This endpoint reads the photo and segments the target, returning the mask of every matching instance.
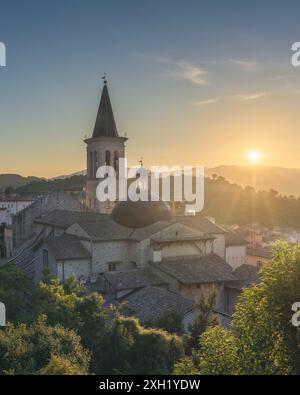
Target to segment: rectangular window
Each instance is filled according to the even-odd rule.
[[[108,271],[111,272],[112,272],[116,270],[116,263],[109,263],[108,266]]]

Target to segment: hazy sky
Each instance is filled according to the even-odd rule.
[[[85,168],[85,145],[82,138],[91,135],[98,106],[103,71],[108,73],[110,93],[119,132],[128,134],[127,155],[131,164],[136,164],[142,155],[146,165],[158,164],[200,165],[213,166],[223,164],[247,164],[246,153],[255,150],[263,154],[261,164],[291,167],[300,167],[300,69],[291,65],[291,44],[300,40],[299,20],[300,3],[296,1],[275,2],[271,1],[242,1],[142,0],[28,1],[0,0],[0,40],[7,46],[7,67],[0,67],[0,173],[19,173],[25,175],[52,176],[71,173]]]

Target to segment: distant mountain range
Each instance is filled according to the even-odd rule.
[[[246,186],[248,185],[254,188],[258,191],[263,190],[276,189],[281,195],[293,195],[296,197],[300,196],[300,169],[266,166],[217,166],[219,167],[207,168],[205,170],[205,176],[210,177],[214,175],[221,176],[225,178],[232,183],[235,183],[242,186]],[[17,174],[0,174],[0,190],[4,190],[7,187],[19,188],[28,184],[34,181],[44,181],[47,179],[31,176],[33,177],[23,177]],[[68,175],[64,175],[52,178],[51,181],[56,180],[61,180],[75,176],[86,176],[86,170],[82,170]]]
[[[242,186],[246,186],[248,185],[258,190],[256,191],[273,189],[284,195],[293,195],[297,198],[300,194],[300,169],[266,166],[220,166],[212,168],[205,168],[205,176],[211,176],[214,174],[225,178],[232,183],[235,183]]]

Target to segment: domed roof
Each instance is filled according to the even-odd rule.
[[[169,220],[172,218],[172,214],[171,210],[169,206],[166,202],[160,201],[143,201],[139,200],[135,202],[130,200],[126,201],[121,201],[116,204],[111,214],[112,219],[119,224],[127,227],[134,228],[139,228],[147,226],[159,221],[164,220]]]

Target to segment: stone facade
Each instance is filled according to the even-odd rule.
[[[114,202],[101,202],[96,199],[96,190],[98,185],[101,180],[96,178],[97,169],[101,166],[109,165],[114,167],[117,171],[119,163],[119,158],[125,158],[125,142],[128,138],[120,137],[110,137],[103,136],[84,140],[87,145],[87,172],[86,195],[86,205],[88,209],[104,213],[110,213],[114,206]]]

